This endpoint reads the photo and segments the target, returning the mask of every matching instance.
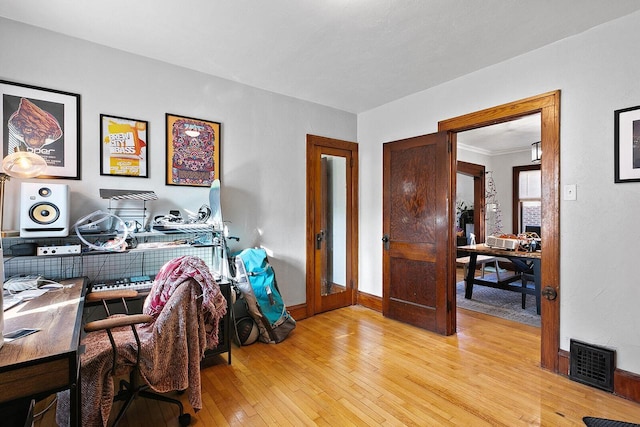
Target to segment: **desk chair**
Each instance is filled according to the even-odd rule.
[[[127,402],[132,389],[140,391],[135,396],[147,397],[147,384],[155,391],[161,393],[186,390],[189,403],[195,411],[202,409],[203,405],[202,397],[200,364],[207,348],[215,348],[218,344],[219,323],[227,309],[227,302],[204,261],[196,256],[183,256],[168,261],[156,275],[153,286],[144,303],[143,312],[151,316],[154,320],[136,315],[132,318],[109,320],[117,324],[105,327],[108,322],[88,324],[88,332],[82,341],[85,350],[81,357],[81,373],[80,394],[82,398],[82,426],[105,425],[110,417],[114,390],[113,365],[113,346],[106,331],[110,329],[117,349],[116,370],[119,375],[129,374],[133,370],[138,372],[145,382],[141,388],[135,378],[130,380],[124,388]],[[64,417],[68,413],[69,393],[60,392],[58,396],[58,408],[56,416],[57,425],[69,425]],[[99,302],[108,298],[97,293],[85,296],[89,303],[95,299]],[[180,418],[181,424],[187,424],[187,416]],[[120,317],[132,316],[124,311]],[[134,327],[125,322],[137,323]],[[138,335],[138,340],[133,333],[134,329]]]
[[[150,387],[141,380],[140,366],[141,362],[141,342],[136,325],[152,323],[153,317],[146,314],[130,314],[126,299],[133,299],[138,297],[138,292],[134,290],[117,290],[113,291],[93,292],[86,295],[86,305],[102,303],[107,316],[107,318],[90,322],[85,325],[84,330],[89,334],[105,330],[111,344],[112,354],[112,362],[111,375],[115,377],[119,374],[122,362],[119,356],[119,347],[114,337],[114,331],[119,328],[130,328],[131,334],[135,342],[135,365],[130,369],[128,381],[122,379],[119,383],[118,393],[113,397],[113,402],[125,401],[114,421],[113,426],[118,424],[135,398],[141,397],[170,403],[177,406],[180,414],[178,418],[180,426],[188,426],[191,421],[191,415],[184,412],[183,404],[179,400],[149,391]],[[121,301],[124,314],[112,314],[108,302]]]

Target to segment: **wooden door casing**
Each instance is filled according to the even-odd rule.
[[[474,232],[477,242],[485,242],[485,166],[462,161],[457,161],[457,172],[472,177],[474,184]]]
[[[558,296],[555,300],[542,299],[541,306],[542,313],[541,338],[541,366],[555,372],[560,371],[560,275],[560,105],[560,91],[556,90],[483,110],[438,122],[438,130],[449,132],[455,153],[456,133],[489,125],[504,122],[535,113],[541,113],[541,147],[544,154],[541,159],[542,179],[542,287],[552,287]],[[455,279],[449,286],[455,289]],[[567,371],[566,366],[561,371]]]

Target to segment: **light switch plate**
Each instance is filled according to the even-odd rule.
[[[563,199],[566,201],[572,201],[577,200],[577,191],[576,184],[566,184],[568,185],[564,185],[564,195]]]

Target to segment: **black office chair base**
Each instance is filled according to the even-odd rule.
[[[149,386],[147,385],[138,386],[135,374],[137,374],[134,371],[130,377],[130,383],[124,380],[120,380],[118,393],[114,397],[114,402],[119,401],[125,401],[116,418],[113,423],[113,427],[118,425],[128,408],[137,396],[141,397],[174,404],[179,407],[179,415],[178,417],[179,425],[183,427],[190,425],[191,421],[191,414],[184,412],[184,407],[181,401],[159,394],[149,391]]]
[[[187,413],[186,413],[184,414],[183,414],[178,417],[179,424],[181,427],[185,427],[191,424],[191,414]]]

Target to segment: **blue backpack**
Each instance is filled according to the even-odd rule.
[[[283,341],[296,326],[296,322],[287,310],[278,288],[273,269],[268,262],[266,251],[261,248],[247,248],[235,256],[236,272],[236,284],[246,300],[249,312],[256,322],[260,331],[259,340],[268,343],[277,343]]]

